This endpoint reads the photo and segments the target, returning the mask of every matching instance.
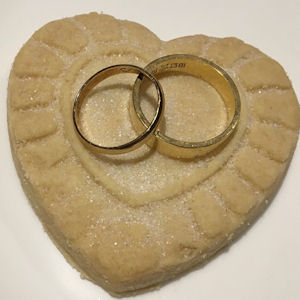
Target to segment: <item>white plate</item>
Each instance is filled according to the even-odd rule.
[[[49,21],[64,17],[91,11],[105,12],[122,19],[128,19],[143,24],[165,40],[181,36],[202,33],[213,36],[236,36],[257,47],[281,63],[287,72],[293,83],[298,97],[300,96],[300,67],[299,63],[300,43],[299,1],[269,1],[265,0],[249,1],[156,1],[112,1],[69,1],[54,0],[48,1],[1,1],[0,13],[0,79],[1,113],[0,120],[1,162],[0,195],[0,299],[9,300],[33,300],[37,299],[50,300],[105,300],[113,298],[99,287],[85,280],[80,279],[79,274],[65,260],[49,239],[25,198],[12,161],[8,139],[6,120],[6,93],[7,81],[12,62],[20,47],[31,35],[37,29]],[[163,299],[228,299],[233,300],[300,299],[300,193],[299,189],[300,167],[300,151],[298,142],[298,147],[282,187],[269,208],[247,233],[226,252],[222,253],[204,267],[168,284],[159,290],[132,298],[136,300]]]

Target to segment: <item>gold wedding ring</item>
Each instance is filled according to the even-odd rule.
[[[84,145],[91,150],[98,153],[111,154],[119,154],[128,152],[136,149],[146,142],[147,142],[151,135],[157,128],[161,119],[164,109],[164,97],[162,89],[158,81],[148,72],[138,66],[126,64],[121,64],[108,67],[101,70],[96,73],[87,80],[80,89],[75,99],[73,107],[73,121],[75,128],[77,134]],[[152,81],[156,88],[158,99],[156,113],[151,123],[147,120],[147,125],[139,136],[127,143],[117,146],[104,146],[96,144],[90,141],[84,134],[81,127],[79,118],[82,105],[88,94],[98,83],[109,77],[120,73],[133,73],[138,74],[138,78],[143,79],[144,77]]]
[[[158,151],[169,156],[180,158],[189,158],[204,155],[215,149],[227,140],[232,134],[238,123],[241,108],[239,92],[235,84],[229,75],[221,68],[212,62],[196,56],[184,54],[175,54],[162,57],[153,61],[146,66],[145,70],[149,72],[155,76],[161,74],[168,72],[177,72],[184,73],[195,76],[202,79],[215,88],[222,98],[227,110],[227,123],[224,131],[218,135],[210,139],[196,142],[188,142],[175,139],[164,134],[158,129],[154,133],[156,139]],[[145,116],[141,108],[141,104],[139,95],[142,79],[137,78],[133,88],[133,107],[130,111],[134,127],[138,132],[149,127],[150,123]]]

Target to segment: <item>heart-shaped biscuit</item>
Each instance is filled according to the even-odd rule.
[[[140,24],[117,20],[110,16],[91,13],[48,23],[34,34],[18,53],[11,72],[8,90],[8,120],[13,157],[26,194],[48,233],[67,259],[86,277],[105,288],[111,293],[121,295],[156,285],[204,261],[218,250],[228,244],[252,222],[276,192],[290,161],[298,138],[299,122],[299,106],[290,82],[281,66],[255,48],[235,38],[220,39],[199,35],[180,38],[165,43]],[[185,53],[204,57],[223,67],[235,81],[241,95],[242,108],[240,121],[234,136],[220,149],[206,156],[188,160],[171,158],[145,145],[136,151],[118,156],[98,155],[89,152],[81,143],[75,133],[72,118],[72,107],[75,96],[84,81],[97,71],[112,64],[129,63],[143,67],[153,59],[172,53]],[[170,74],[160,79],[166,95],[166,112],[163,126],[166,133],[178,139],[193,140],[207,139],[222,131],[226,122],[226,111],[220,97],[209,84],[191,76]],[[95,142],[107,145],[125,142],[135,136],[128,111],[133,82],[131,75],[120,75],[104,82],[90,94],[82,110],[81,119],[86,135]],[[151,86],[143,92],[142,106],[146,113],[151,114]]]

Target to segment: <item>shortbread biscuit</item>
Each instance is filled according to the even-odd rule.
[[[8,90],[8,125],[13,157],[25,192],[48,233],[68,261],[81,272],[83,276],[100,285],[115,296],[135,293],[160,284],[206,260],[223,247],[231,243],[261,213],[278,188],[290,162],[298,138],[299,122],[299,104],[290,82],[283,69],[278,63],[255,48],[235,38],[215,38],[199,35],[184,37],[167,42],[162,41],[146,28],[133,22],[117,20],[107,15],[93,13],[51,22],[40,29],[26,42],[15,59],[10,76]],[[112,64],[129,63],[143,67],[155,58],[174,53],[186,53],[206,58],[220,65],[231,75],[240,92],[242,107],[239,125],[234,135],[226,145],[205,156],[187,160],[171,158],[146,145],[130,153],[114,156],[93,154],[82,145],[75,132],[72,121],[72,107],[75,96],[84,81],[97,71]],[[222,131],[226,123],[226,109],[221,98],[209,84],[191,76],[169,74],[160,78],[166,97],[166,109],[162,130],[172,137],[185,140],[205,140]],[[81,113],[82,125],[86,135],[95,142],[105,145],[116,145],[127,141],[136,135],[130,120],[128,109],[134,76],[123,74],[104,81],[89,95]],[[153,109],[152,87],[148,86],[142,94],[142,107],[150,117]]]

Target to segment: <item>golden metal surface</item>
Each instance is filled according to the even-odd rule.
[[[149,140],[150,136],[157,128],[161,120],[164,110],[164,97],[162,89],[158,81],[148,72],[138,66],[126,64],[119,64],[121,65],[116,65],[105,68],[99,71],[89,78],[83,85],[76,96],[73,107],[73,120],[77,135],[78,135],[82,143],[90,150],[98,153],[111,154],[119,154],[129,152],[136,149]],[[157,105],[156,113],[151,123],[147,120],[147,124],[140,135],[130,142],[117,146],[108,147],[96,144],[90,141],[83,133],[80,124],[79,116],[82,105],[88,94],[98,83],[109,77],[121,73],[136,73],[140,79],[146,78],[152,81],[156,88],[158,100]]]
[[[162,57],[151,62],[144,69],[154,75],[170,72],[177,72],[189,74],[200,78],[214,87],[221,96],[225,104],[227,111],[227,122],[225,130],[217,136],[207,140],[196,142],[188,142],[175,139],[164,134],[158,129],[154,133],[156,139],[158,151],[169,156],[179,158],[189,158],[204,155],[215,149],[227,140],[232,134],[238,123],[241,107],[239,92],[234,82],[228,74],[221,68],[212,62],[196,56],[184,54],[175,54]],[[133,109],[129,110],[133,124],[138,132],[148,127],[150,123],[145,116],[141,108],[139,93],[142,79],[137,77],[133,90]]]

